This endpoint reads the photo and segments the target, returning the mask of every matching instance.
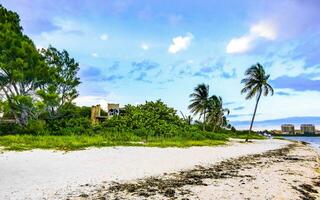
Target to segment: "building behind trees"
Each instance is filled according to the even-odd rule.
[[[312,124],[301,124],[300,130],[301,128],[301,134],[315,134],[315,126]]]
[[[283,134],[295,134],[295,132],[294,125],[292,124],[285,124],[281,125],[281,130]]]

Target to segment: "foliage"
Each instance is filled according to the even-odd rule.
[[[193,121],[193,117],[190,115],[184,115],[180,110],[180,112],[182,116],[184,121],[189,125],[191,125]]]
[[[57,118],[59,108],[60,108],[66,104],[71,103],[78,95],[76,88],[80,83],[80,79],[76,76],[79,69],[79,64],[75,62],[74,58],[71,58],[66,50],[60,52],[55,48],[49,45],[49,48],[41,50],[42,56],[49,68],[51,76],[46,80],[45,84],[41,85],[37,93],[41,98],[47,112],[50,118]]]
[[[125,131],[132,130],[141,136],[161,136],[170,137],[174,135],[178,130],[182,130],[186,125],[183,120],[181,120],[174,109],[167,106],[161,101],[159,100],[155,102],[146,102],[145,104],[137,105],[138,106],[129,105],[125,106],[123,114],[118,116],[114,116],[106,122],[105,126],[117,129],[117,131]]]
[[[16,13],[9,11],[0,5],[0,84],[0,89],[8,103],[11,112],[19,124],[25,126],[30,117],[36,117],[36,110],[35,103],[34,92],[43,82],[44,77],[48,77],[48,71],[46,66],[36,49],[34,44],[27,36],[23,34],[19,17]]]
[[[8,150],[27,150],[36,148],[47,149],[70,150],[75,150],[93,146],[100,147],[106,146],[125,145],[134,145],[134,144],[129,143],[138,139],[132,135],[128,138],[129,134],[125,134],[124,136],[120,134],[115,135],[113,134],[104,134],[106,135],[87,136],[89,135],[74,136],[76,135],[66,136],[56,136],[46,135],[42,136],[24,135],[12,135],[4,136],[0,137],[0,145],[4,146]]]
[[[242,94],[247,93],[246,99],[250,99],[254,97],[255,96],[259,96],[262,94],[266,97],[270,92],[272,96],[274,92],[274,91],[272,87],[268,82],[270,75],[265,73],[265,71],[262,65],[258,63],[257,64],[252,66],[246,70],[245,74],[246,78],[242,79],[242,81],[241,82],[245,84],[244,88],[241,91]]]
[[[46,135],[44,136],[22,135],[16,135],[0,136],[0,145],[4,147],[5,150],[11,150],[20,151],[33,149],[37,148],[44,149],[51,149],[62,150],[66,151],[83,149],[87,147],[95,147],[118,146],[133,146],[166,147],[179,147],[202,146],[206,146],[221,145],[226,143],[226,141],[220,140],[203,140],[199,141],[195,140],[169,139],[165,139],[151,138],[151,141],[146,143],[140,142],[140,138],[130,133],[112,133],[101,135],[89,136],[85,135],[77,136],[50,136]]]
[[[199,84],[194,90],[194,91],[191,95],[190,93],[190,98],[192,98],[190,101],[191,103],[188,108],[192,111],[191,112],[195,114],[196,115],[200,114],[200,117],[203,116],[203,130],[205,130],[206,114],[207,110],[207,106],[209,95],[209,85],[201,84]]]
[[[209,97],[209,85],[201,84],[200,84],[194,89],[194,93],[193,93],[189,96],[193,99],[191,99],[191,103],[188,108],[192,111],[191,112],[195,114],[195,115],[200,114],[200,117],[203,116],[203,123],[195,122],[199,125],[200,124],[202,124],[203,131],[204,129],[205,131],[208,124],[213,128],[210,128],[214,131],[219,128],[222,127],[228,127],[229,125],[226,119],[225,114],[225,113],[229,114],[229,110],[224,108],[223,109],[223,105],[222,98],[215,95],[213,95]]]
[[[208,102],[208,124],[212,125],[213,131],[216,131],[218,128],[223,127],[227,127],[228,125],[227,118],[226,120],[225,113],[229,114],[229,109],[223,108],[223,102],[221,97],[220,96],[218,97],[214,95],[212,96],[211,96]]]
[[[40,54],[31,40],[27,36],[23,34],[19,16],[15,13],[6,9],[0,5],[0,86],[1,102],[5,102],[7,106],[7,112],[14,117],[20,126],[27,127],[29,119],[35,120],[45,112],[48,118],[55,118],[59,115],[58,111],[64,104],[72,102],[78,95],[76,88],[80,83],[77,73],[79,69],[78,65],[73,58],[70,58],[67,51],[60,52],[50,45],[48,49],[42,49]]]
[[[182,135],[170,138],[156,137],[150,137],[148,141],[143,141],[142,138],[131,132],[108,131],[95,135],[74,135],[64,136],[42,135],[12,135],[0,136],[0,145],[4,147],[5,150],[28,150],[36,148],[47,149],[65,150],[65,151],[82,149],[93,146],[97,147],[114,146],[122,145],[123,146],[138,146],[161,147],[179,147],[202,146],[225,145],[228,137],[237,138],[264,139],[264,137],[256,134],[251,133],[249,136],[247,132],[239,132],[231,134],[230,132],[218,133],[206,132],[204,136],[202,131],[192,133],[194,134],[185,133],[188,136]]]

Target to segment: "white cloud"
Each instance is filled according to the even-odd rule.
[[[270,23],[261,22],[251,26],[249,34],[236,38],[231,39],[226,48],[226,52],[230,54],[244,53],[249,51],[250,50],[254,47],[254,44],[257,40],[262,38],[268,40],[275,40],[277,36],[276,30],[274,26]]]
[[[92,53],[92,55],[91,53],[92,57],[95,57],[96,58],[100,56],[96,53]]]
[[[241,53],[246,52],[252,48],[251,45],[252,42],[254,38],[249,36],[242,36],[244,37],[236,38],[232,39],[228,44],[226,50],[226,52],[231,54],[234,53]]]
[[[99,104],[103,106],[106,104],[107,104],[106,96],[80,96],[75,99],[75,103],[80,106],[90,106]]]
[[[149,45],[145,43],[142,43],[141,46],[142,49],[145,50],[149,50]]]
[[[262,37],[266,39],[272,40],[276,39],[277,34],[276,33],[275,27],[268,23],[261,22],[257,24],[252,26],[250,29],[250,33],[255,34],[260,37]]]
[[[121,104],[121,99],[125,97],[123,97],[118,95],[113,92],[111,92],[105,95],[81,95],[74,100],[75,103],[79,106],[90,106],[100,104],[103,109],[106,109],[108,103],[119,103],[122,108],[123,106],[122,102]]]
[[[106,34],[102,34],[100,37],[100,39],[104,41],[108,40],[109,36]]]
[[[36,45],[37,50],[48,49],[44,47],[45,46],[39,45],[36,44]]]
[[[180,52],[178,51],[186,50],[190,45],[193,38],[193,35],[191,33],[187,33],[186,36],[179,36],[172,39],[172,43],[169,47],[168,52],[174,54]]]

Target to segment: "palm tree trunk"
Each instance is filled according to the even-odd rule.
[[[204,118],[203,125],[203,131],[205,131],[205,123],[206,121],[205,112],[204,110],[203,117]]]
[[[258,97],[256,101],[255,107],[253,115],[250,126],[249,130],[249,134],[251,134],[252,129],[254,120],[255,118],[256,113],[258,105],[262,92],[260,89]],[[246,139],[246,143],[249,139],[248,136],[250,135],[248,135]]]

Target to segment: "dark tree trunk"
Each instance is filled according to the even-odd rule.
[[[204,119],[203,124],[203,131],[205,131],[206,121],[205,113],[206,114],[204,111],[203,116]]]
[[[252,129],[254,120],[255,118],[256,113],[258,105],[262,92],[260,89],[258,97],[256,101],[254,112],[252,118],[249,130],[249,135],[248,136],[251,134]],[[247,137],[245,141],[247,142],[249,139],[248,137]]]
[[[26,110],[22,110],[20,116],[19,115],[17,120],[19,125],[23,127],[25,127],[27,125],[28,121],[28,116],[29,116],[27,111]]]

